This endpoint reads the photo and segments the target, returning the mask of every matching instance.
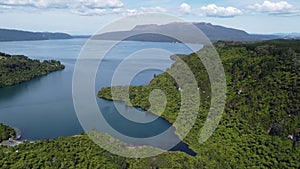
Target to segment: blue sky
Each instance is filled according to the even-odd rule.
[[[191,0],[187,1],[179,0],[0,0],[0,12],[1,28],[7,28],[20,29],[34,31],[55,31],[66,32],[72,34],[92,34],[105,25],[112,21],[124,16],[133,15],[150,12],[156,12],[168,14],[176,16],[188,21],[199,22],[210,22],[210,23],[244,30],[250,33],[259,33],[266,34],[277,33],[300,32],[300,0],[251,0],[247,1],[241,0]]]

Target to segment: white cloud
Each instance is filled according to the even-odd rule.
[[[191,12],[191,6],[190,5],[186,3],[182,3],[180,6],[180,8],[179,8],[181,12],[188,14],[192,13]]]
[[[259,11],[280,11],[292,9],[293,7],[292,5],[285,1],[275,2],[265,1],[261,4],[256,3],[256,4],[250,6],[249,8],[255,9]]]
[[[84,7],[81,8],[73,9],[70,11],[72,12],[79,15],[87,16],[98,15],[102,15],[106,14],[107,10],[105,9],[100,9],[98,8],[92,9]]]
[[[296,14],[300,14],[300,13],[299,9],[297,9],[291,4],[286,1],[272,2],[267,0],[260,4],[258,3],[248,6],[249,9],[251,9],[255,10],[259,12],[268,13],[274,15],[287,15]]]
[[[119,14],[125,16],[137,15],[147,13],[159,13],[168,11],[164,8],[158,6],[156,7],[148,7],[150,8],[143,7],[135,9],[117,8],[109,9],[93,8],[83,7],[72,10],[73,13],[81,15],[98,15],[115,14]]]
[[[124,6],[123,2],[119,0],[71,0],[73,1],[65,0],[0,0],[0,5],[7,6],[16,7],[21,6],[25,7],[27,6],[39,8],[79,8],[84,7],[93,9],[96,8],[100,8],[98,9],[105,8],[119,8]]]
[[[0,5],[0,9],[11,9],[11,7],[10,6]]]
[[[29,9],[33,8],[42,9],[64,9],[73,13],[80,15],[99,15],[110,14],[119,13],[118,9],[123,9],[124,3],[120,0],[71,0],[73,1],[67,0],[0,0],[0,9],[16,9],[20,10],[29,8]]]
[[[142,7],[141,6],[140,11],[146,13],[150,13],[154,12],[155,13],[160,13],[168,11],[164,8],[159,6],[155,6],[157,7],[147,7],[149,8]]]
[[[235,17],[233,16],[241,15],[242,13],[242,11],[234,7],[224,7],[218,6],[214,4],[210,4],[206,6],[202,6],[201,9],[201,10],[205,12],[207,16],[212,17]]]
[[[118,0],[79,0],[79,3],[84,6],[90,8],[119,8],[124,6],[124,3],[122,1]]]
[[[158,6],[154,7],[150,7],[146,8],[147,7],[142,7],[135,9],[124,9],[119,13],[121,13],[126,16],[131,15],[137,15],[147,13],[163,13],[167,12],[167,8],[166,10],[165,8]]]
[[[46,7],[60,8],[67,7],[66,2],[68,2],[69,1],[61,0],[1,0],[0,5],[10,7],[16,7],[21,6],[25,7],[27,6],[39,8],[48,8]]]

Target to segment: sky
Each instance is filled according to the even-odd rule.
[[[22,30],[35,31],[64,32],[75,35],[83,35],[92,34],[109,23],[123,17],[153,12],[167,14],[192,22],[207,22],[218,25],[245,30],[249,33],[263,34],[284,33],[300,32],[300,0],[206,0],[120,0],[0,0],[0,12],[1,28],[18,29]]]

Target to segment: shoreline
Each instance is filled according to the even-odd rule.
[[[28,140],[21,140],[22,135],[21,134],[21,130],[18,128],[13,127],[14,131],[15,129],[15,134],[14,138],[10,138],[7,140],[2,141],[0,144],[0,146],[13,147],[17,146],[26,142],[28,142]],[[30,141],[30,143],[33,143],[33,141]]]
[[[116,100],[109,98],[101,97],[97,97],[108,101],[114,101],[123,102],[125,105],[126,106],[130,107],[139,108],[144,111],[153,114],[151,115],[159,116],[157,117],[161,118],[171,125],[171,126],[175,128],[174,134],[180,139],[178,140],[181,140],[181,142],[187,145],[187,148],[196,153],[196,151],[192,149],[188,143],[184,142],[184,139],[181,139],[179,135],[178,135],[176,126],[172,125],[174,124],[169,121],[169,120],[162,116],[160,116],[152,112],[148,111],[143,108],[139,106],[130,105],[125,101],[116,99]],[[182,152],[181,150],[180,152]]]

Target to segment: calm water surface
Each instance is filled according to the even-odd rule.
[[[75,63],[82,47],[85,43],[87,39],[73,39],[69,40],[33,41],[11,42],[0,42],[0,51],[10,54],[20,54],[28,56],[31,58],[43,60],[46,59],[57,59],[67,66],[64,70],[55,72],[50,74],[15,86],[0,88],[0,122],[18,128],[22,131],[22,139],[33,140],[56,138],[60,136],[70,136],[83,131],[75,112],[72,99],[72,77]],[[95,83],[95,97],[98,90],[103,87],[110,85],[112,75],[117,66],[130,53],[144,49],[153,48],[158,48],[175,53],[186,54],[192,52],[182,44],[149,42],[122,42],[122,44],[118,45],[116,50],[107,55],[101,64],[98,71]],[[168,122],[163,119],[159,118],[152,122],[141,125],[136,124],[124,118],[116,109],[112,101],[97,99],[99,105],[105,117],[112,125],[117,130],[130,136],[141,137],[148,137],[158,134],[171,126]],[[131,66],[141,66],[146,62],[148,63],[159,64],[167,69],[173,62],[168,55],[164,55],[156,57],[147,56],[147,52],[142,54],[144,59],[135,59]],[[153,78],[154,74],[162,73],[162,70],[152,69],[148,69],[139,73],[131,82],[132,85],[145,85]],[[144,119],[151,119],[156,117],[148,112],[125,106],[123,102],[116,102],[125,114],[129,114],[132,116],[137,116]],[[165,138],[156,142],[146,143],[136,142],[132,144],[142,145],[145,144],[163,148],[167,144],[179,139],[174,133],[174,128],[170,134]],[[193,154],[191,150],[188,149],[187,145],[181,142],[172,150],[178,150]],[[98,41],[98,46],[105,45],[106,41]],[[87,69],[89,62],[87,61]],[[94,61],[90,60],[91,64]]]

